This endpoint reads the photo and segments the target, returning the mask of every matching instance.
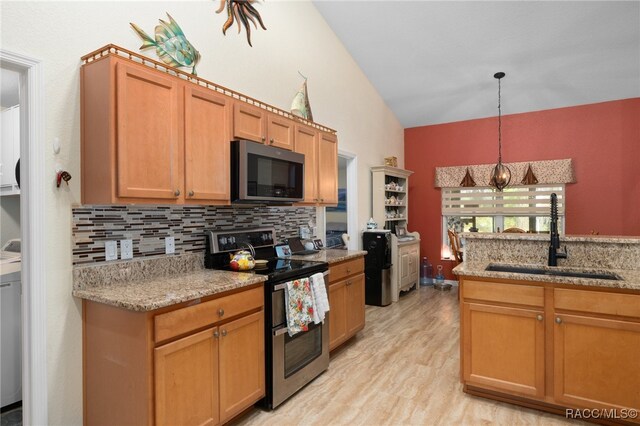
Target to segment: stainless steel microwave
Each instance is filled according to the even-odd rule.
[[[252,203],[285,204],[304,200],[304,185],[305,155],[246,140],[233,140],[231,144],[231,203]]]

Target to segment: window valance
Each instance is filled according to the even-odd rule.
[[[574,173],[572,163],[572,159],[564,159],[560,160],[551,160],[524,162],[504,163],[511,169],[512,175],[510,186],[523,186],[522,181],[530,165],[532,171],[537,179],[537,184],[558,184],[575,183]],[[444,187],[453,188],[462,186],[462,182],[468,170],[470,175],[478,186],[489,186],[490,175],[495,164],[485,164],[481,165],[476,165],[445,167],[436,167],[435,183],[435,187]]]

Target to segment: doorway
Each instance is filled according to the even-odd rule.
[[[325,236],[325,245],[329,248],[337,248],[356,249],[358,244],[357,237],[357,159],[355,155],[344,151],[339,151],[338,158],[338,205],[334,207],[327,207],[324,212]],[[349,238],[343,238],[345,234]]]
[[[19,197],[6,203],[8,210],[13,203],[12,221],[19,223],[19,238],[10,238],[0,235],[0,240],[20,240],[19,244],[14,241],[5,247],[4,258],[20,253],[19,275],[21,294],[15,308],[20,307],[21,344],[18,352],[22,371],[16,387],[21,387],[22,411],[22,424],[47,424],[47,357],[46,353],[47,339],[45,276],[44,225],[45,199],[45,186],[48,182],[44,158],[44,75],[41,61],[25,55],[0,49],[0,70],[17,73],[19,106],[12,118],[17,124],[15,145],[11,149],[18,152],[20,161],[18,169],[12,163],[6,167],[3,159],[2,189],[8,189],[4,185],[13,173],[16,186],[9,191],[20,191],[7,197]],[[3,141],[2,156],[10,157]],[[2,264],[2,273],[9,270]],[[17,267],[13,258],[11,268]],[[15,212],[19,202],[19,215]]]
[[[0,67],[0,191],[0,408],[0,415],[3,426],[22,425],[22,309],[21,271],[19,163],[21,143],[20,138],[20,72]]]

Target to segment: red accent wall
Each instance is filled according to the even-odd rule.
[[[577,183],[566,185],[566,234],[589,234],[593,229],[603,235],[640,236],[640,97],[622,100],[502,116],[503,161],[514,162],[572,158]],[[405,168],[414,172],[410,179],[409,230],[421,232],[421,253],[429,258],[432,264],[443,264],[448,279],[454,278],[450,271],[456,265],[451,261],[440,261],[441,239],[441,190],[434,187],[435,167],[495,163],[497,159],[497,116],[488,118],[405,129]]]

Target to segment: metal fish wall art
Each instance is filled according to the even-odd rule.
[[[225,30],[229,29],[237,20],[238,32],[239,34],[241,30],[241,24],[245,28],[248,44],[252,47],[251,38],[251,22],[257,30],[259,23],[263,30],[267,30],[258,11],[257,11],[253,5],[256,0],[220,0],[220,6],[216,13],[221,13],[226,7],[227,15],[227,19],[222,28],[223,34],[227,35]]]
[[[177,22],[167,13],[169,23],[159,18],[160,24],[155,27],[155,40],[147,34],[134,23],[129,23],[143,41],[143,43],[139,50],[145,50],[151,48],[155,48],[157,54],[162,61],[168,65],[176,67],[192,67],[192,74],[197,76],[196,67],[201,58],[200,54],[187,39]]]

